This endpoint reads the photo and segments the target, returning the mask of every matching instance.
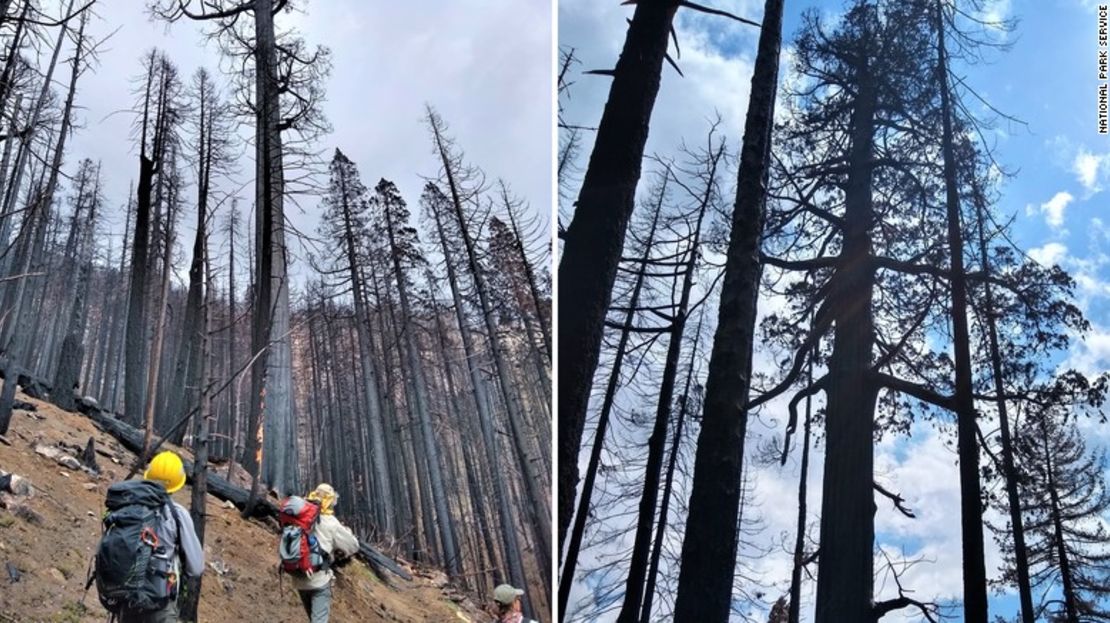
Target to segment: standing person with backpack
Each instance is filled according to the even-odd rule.
[[[359,549],[359,542],[351,530],[339,522],[334,515],[334,508],[339,496],[329,484],[321,483],[305,498],[292,496],[283,502],[278,522],[283,526],[281,543],[279,547],[282,571],[290,574],[311,623],[328,623],[332,598],[331,586],[334,575],[330,567],[332,562],[340,558],[353,556]]]
[[[144,479],[120,482],[109,487],[106,498],[107,510],[103,519],[103,535],[97,549],[93,574],[85,589],[95,581],[100,601],[118,623],[176,623],[178,619],[177,601],[182,573],[190,577],[199,577],[204,571],[204,553],[189,513],[169,497],[185,485],[186,475],[180,456],[165,450],[154,457],[144,474]]]
[[[525,592],[508,584],[502,584],[495,588],[493,596],[497,608],[496,623],[538,623],[534,620],[523,618],[521,597]]]

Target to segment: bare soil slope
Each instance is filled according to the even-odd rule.
[[[30,497],[0,494],[0,521],[0,622],[92,623],[108,620],[92,587],[83,597],[86,574],[100,534],[100,519],[106,487],[126,474],[127,465],[114,463],[112,456],[127,464],[134,456],[85,417],[20,394],[18,398],[37,406],[37,412],[15,411],[7,439],[0,438],[0,470],[28,478],[35,490]],[[198,619],[203,622],[255,621],[271,623],[306,621],[298,599],[286,578],[282,594],[276,569],[276,535],[269,525],[241,518],[237,511],[209,494],[206,546],[206,569]],[[371,621],[413,622],[484,622],[493,620],[446,584],[445,576],[437,570],[413,569],[414,581],[391,578],[392,586],[387,586],[359,561],[338,569],[331,620],[338,622]],[[81,470],[69,469],[35,451],[35,446],[83,448],[91,435],[95,440],[101,473],[98,477]],[[175,494],[173,498],[187,507],[190,494],[188,486]]]

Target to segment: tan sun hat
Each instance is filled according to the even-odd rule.
[[[493,597],[496,602],[505,605],[511,604],[519,597],[524,594],[523,590],[514,587],[508,584],[503,584],[496,587],[494,591]]]

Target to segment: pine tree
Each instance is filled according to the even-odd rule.
[[[1018,427],[1015,447],[1019,465],[1021,509],[1025,522],[1032,588],[1043,593],[1037,618],[1047,617],[1069,623],[1085,621],[1110,621],[1110,608],[1106,606],[1110,593],[1110,532],[1104,524],[1110,510],[1110,495],[1105,482],[1106,450],[1090,451],[1073,416],[1059,409],[1050,409],[1031,414]]]

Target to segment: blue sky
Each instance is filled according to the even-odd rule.
[[[986,64],[957,70],[990,105],[1026,122],[1025,126],[1002,121],[990,132],[999,163],[1015,175],[1001,183],[1000,211],[1017,217],[1012,229],[1017,243],[1039,262],[1060,264],[1078,281],[1077,298],[1092,324],[1092,331],[1059,356],[1060,363],[1092,374],[1110,369],[1110,254],[1110,210],[1106,209],[1110,180],[1110,136],[1096,134],[1096,4],[1087,0],[996,0],[986,3],[987,14],[1020,19],[1008,52],[989,52]],[[947,601],[960,594],[958,491],[955,457],[932,428],[915,424],[912,440],[885,440],[876,447],[876,478],[904,495],[920,517],[913,521],[880,509],[876,523],[879,543],[927,560],[906,574],[906,584],[918,590],[916,597]],[[683,137],[695,143],[703,138],[707,118],[719,110],[733,150],[738,145],[746,105],[757,33],[756,29],[680,10],[678,23],[683,79],[665,65],[646,153],[670,153]],[[594,0],[561,0],[559,7],[559,46],[575,48],[583,69],[611,68],[619,53],[631,8]],[[796,490],[797,468],[793,463],[782,469],[758,469],[756,490],[770,534],[793,533],[794,504],[766,504]],[[565,117],[581,125],[597,125],[609,86],[608,79],[576,75]],[[839,11],[842,2],[794,2],[786,0],[784,42],[789,50],[803,10]],[[785,578],[790,562],[781,555],[765,557],[756,563],[767,579]],[[742,0],[707,4],[759,20],[762,1]],[[809,507],[818,508],[823,448],[818,447],[812,461]],[[1012,594],[991,594],[991,614],[1012,615],[1018,606]],[[994,575],[1000,556],[988,534],[988,570]],[[1110,444],[1108,432],[1087,423],[1092,442]],[[576,585],[572,600],[589,600],[589,588]],[[770,360],[756,352],[756,365],[770,366]],[[772,422],[780,417],[772,404],[766,417]],[[750,448],[761,441],[761,433],[749,436]],[[919,616],[887,619],[917,621]]]

